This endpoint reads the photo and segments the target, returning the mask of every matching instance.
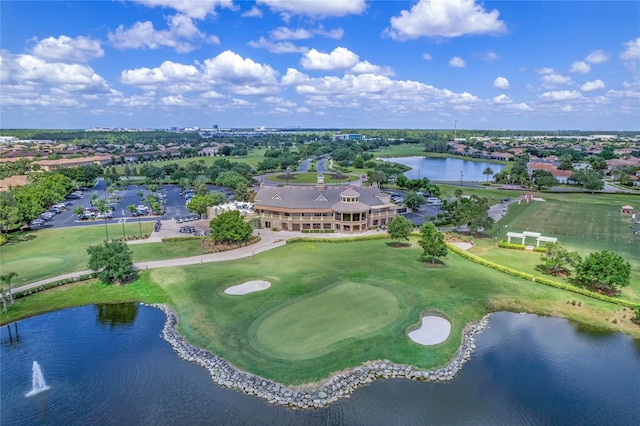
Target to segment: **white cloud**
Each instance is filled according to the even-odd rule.
[[[243,85],[270,86],[276,84],[277,80],[277,73],[271,66],[257,63],[249,58],[243,58],[238,54],[228,50],[220,54],[214,58],[205,60],[203,70],[205,78],[220,81],[228,82],[237,85]]]
[[[127,30],[121,25],[116,29],[115,33],[108,33],[109,40],[117,49],[138,49],[143,48],[156,49],[162,47],[170,47],[175,48],[177,52],[184,53],[196,48],[191,42],[195,40],[201,41],[212,44],[219,44],[219,40],[216,36],[208,35],[198,30],[191,18],[185,15],[175,15],[168,18],[169,30],[156,30],[150,21],[141,22],[137,22]]]
[[[511,108],[519,111],[529,111],[532,109],[527,103],[522,102],[522,103],[513,104],[512,103]]]
[[[584,61],[575,61],[571,66],[569,70],[569,72],[586,74],[590,72],[591,68],[589,64],[588,64]]]
[[[428,53],[424,53],[422,56],[423,59],[426,60],[432,60],[432,56]]]
[[[254,17],[261,18],[263,17],[263,13],[261,9],[254,5],[253,5],[251,9],[241,14],[242,17]]]
[[[602,81],[598,79],[596,80],[587,82],[583,84],[580,88],[583,92],[590,92],[596,90],[604,89],[605,85],[603,81]]]
[[[377,65],[372,64],[367,61],[362,61],[351,67],[349,71],[356,74],[363,74],[367,73],[372,74],[376,74],[388,76],[391,76],[395,74],[393,70],[389,67],[381,67]]]
[[[620,56],[623,61],[631,61],[640,59],[640,36],[634,40],[624,43],[625,48],[626,48],[624,52]]]
[[[300,62],[304,69],[321,70],[335,70],[348,69],[356,65],[359,61],[359,57],[358,55],[343,47],[337,47],[330,54],[320,52],[313,48],[304,55]]]
[[[169,61],[165,61],[157,68],[141,68],[122,71],[121,76],[121,82],[125,84],[140,86],[151,86],[173,82],[195,81],[201,79],[201,73],[194,65],[185,65]]]
[[[255,48],[262,48],[267,50],[273,53],[281,54],[282,53],[303,53],[308,52],[309,48],[295,45],[290,42],[275,42],[268,40],[262,37],[257,41],[250,41],[248,45]]]
[[[401,40],[423,37],[456,37],[468,34],[504,33],[506,29],[505,22],[498,20],[499,12],[495,10],[487,12],[481,4],[476,4],[474,0],[454,0],[440,1],[421,0],[409,10],[400,11],[400,16],[391,17],[391,27],[385,31],[391,38]]]
[[[311,1],[291,0],[258,0],[257,3],[267,5],[272,11],[282,13],[288,15],[302,15],[316,17],[340,17],[352,14],[360,15],[366,8],[366,4],[364,0],[337,0],[319,1],[315,0]]]
[[[480,56],[482,59],[482,60],[490,62],[490,61],[494,61],[500,58],[499,57],[496,53],[495,53],[491,51],[487,51],[480,54]]]
[[[509,81],[504,77],[498,77],[494,80],[493,87],[495,88],[505,90],[505,89],[509,89],[510,87]]]
[[[586,62],[593,64],[597,64],[605,62],[608,60],[608,56],[606,54],[603,50],[596,50],[588,55],[585,59]]]
[[[133,0],[136,2],[149,7],[158,7],[174,9],[181,14],[197,19],[203,19],[208,15],[216,15],[216,7],[234,9],[235,7],[232,0],[199,0],[195,1],[189,0]]]
[[[504,94],[502,94],[493,98],[493,102],[499,104],[507,104],[512,102],[510,98],[506,95]]]
[[[449,65],[452,67],[454,67],[461,68],[466,66],[466,65],[465,61],[461,58],[459,57],[454,57],[449,61]]]
[[[286,74],[282,77],[281,81],[283,85],[295,85],[306,84],[311,80],[309,76],[293,68],[288,68]]]
[[[53,108],[57,111],[64,108],[85,108],[87,100],[98,98],[103,99],[112,92],[106,80],[95,72],[91,67],[80,64],[71,64],[59,62],[49,62],[41,58],[29,54],[13,55],[3,49],[0,53],[0,80],[2,87],[0,94],[0,103],[3,108],[10,106],[27,107],[44,107]]]
[[[552,74],[555,72],[553,68],[546,67],[536,70],[537,73],[544,75],[548,74]]]
[[[271,94],[277,92],[277,72],[267,65],[257,63],[248,58],[243,58],[233,51],[226,51],[213,58],[206,59],[203,64],[189,65],[166,61],[156,68],[141,68],[122,71],[120,81],[125,84],[175,94],[181,94],[189,92],[205,93],[209,98],[218,97],[218,89],[233,94],[253,95],[258,94]]]
[[[85,63],[93,59],[104,56],[104,52],[99,41],[81,36],[74,38],[69,37],[65,35],[62,35],[57,38],[53,37],[49,37],[39,41],[30,51],[34,55],[43,59],[55,62],[76,63]]]
[[[544,87],[551,88],[556,87],[562,85],[567,85],[572,83],[571,77],[569,77],[554,73],[550,73],[542,76],[541,79],[542,84]]]
[[[292,29],[285,27],[279,27],[270,32],[270,38],[274,40],[298,40],[309,39],[315,36],[319,36],[334,39],[341,39],[345,33],[341,28],[333,30],[326,30],[321,26],[314,29]]]
[[[577,91],[561,90],[563,91],[554,91],[546,92],[540,95],[540,100],[545,101],[553,101],[551,102],[574,100],[580,98],[581,94]]]
[[[574,109],[572,105],[565,105],[561,107],[561,110],[564,112],[572,112]]]

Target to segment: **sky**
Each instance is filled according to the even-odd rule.
[[[422,0],[405,1],[337,0],[170,0],[0,1],[0,128],[65,128],[118,127],[141,128],[197,127],[244,128],[355,128],[531,130],[640,130],[640,1],[530,1]]]

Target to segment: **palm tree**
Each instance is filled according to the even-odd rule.
[[[137,211],[137,207],[133,204],[129,205],[128,204],[127,208],[132,215],[136,213]],[[140,238],[142,238],[141,223],[140,217],[138,216],[139,225],[140,233]]]
[[[7,306],[6,302],[5,291],[4,287],[0,287],[0,299],[3,305],[3,312],[6,313],[7,311]]]
[[[487,177],[487,182],[490,175],[494,175],[494,174],[493,170],[489,167],[487,167],[483,172]]]
[[[11,305],[15,302],[13,297],[11,283],[12,279],[18,275],[16,272],[10,272],[1,276],[0,277],[0,282],[1,282],[7,285]],[[3,288],[2,296],[4,302],[4,290]],[[6,308],[5,311],[6,313]]]
[[[108,243],[109,239],[107,221],[107,213],[111,211],[109,207],[104,199],[100,199],[96,204],[96,208],[98,209],[98,212],[102,214],[104,219],[106,236],[106,240]]]

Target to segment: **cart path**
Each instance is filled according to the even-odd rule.
[[[357,237],[365,235],[378,235],[384,231],[372,230],[357,234],[340,234],[336,233],[322,234],[305,234],[289,231],[274,231],[262,229],[258,231],[254,231],[254,235],[260,235],[260,241],[254,244],[223,252],[204,254],[197,256],[133,263],[137,270],[145,270],[166,267],[172,267],[224,261],[245,258],[278,247],[286,245],[286,241],[291,238],[305,236],[316,238],[340,238]],[[91,270],[83,270],[48,278],[13,288],[14,293],[26,290],[59,280],[78,277],[94,272]],[[490,207],[489,214],[497,223],[503,216],[502,207],[510,203],[501,203]],[[138,240],[134,243],[157,242],[157,238],[152,237],[146,240]]]

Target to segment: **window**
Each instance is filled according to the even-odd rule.
[[[319,223],[314,223],[313,225],[313,229],[316,230],[322,229],[321,228],[321,224]]]
[[[302,226],[303,224],[303,229],[306,230],[312,229],[311,228],[311,224],[307,223],[303,223]]]
[[[271,222],[269,221],[265,221],[264,224],[265,228],[271,228]]]

